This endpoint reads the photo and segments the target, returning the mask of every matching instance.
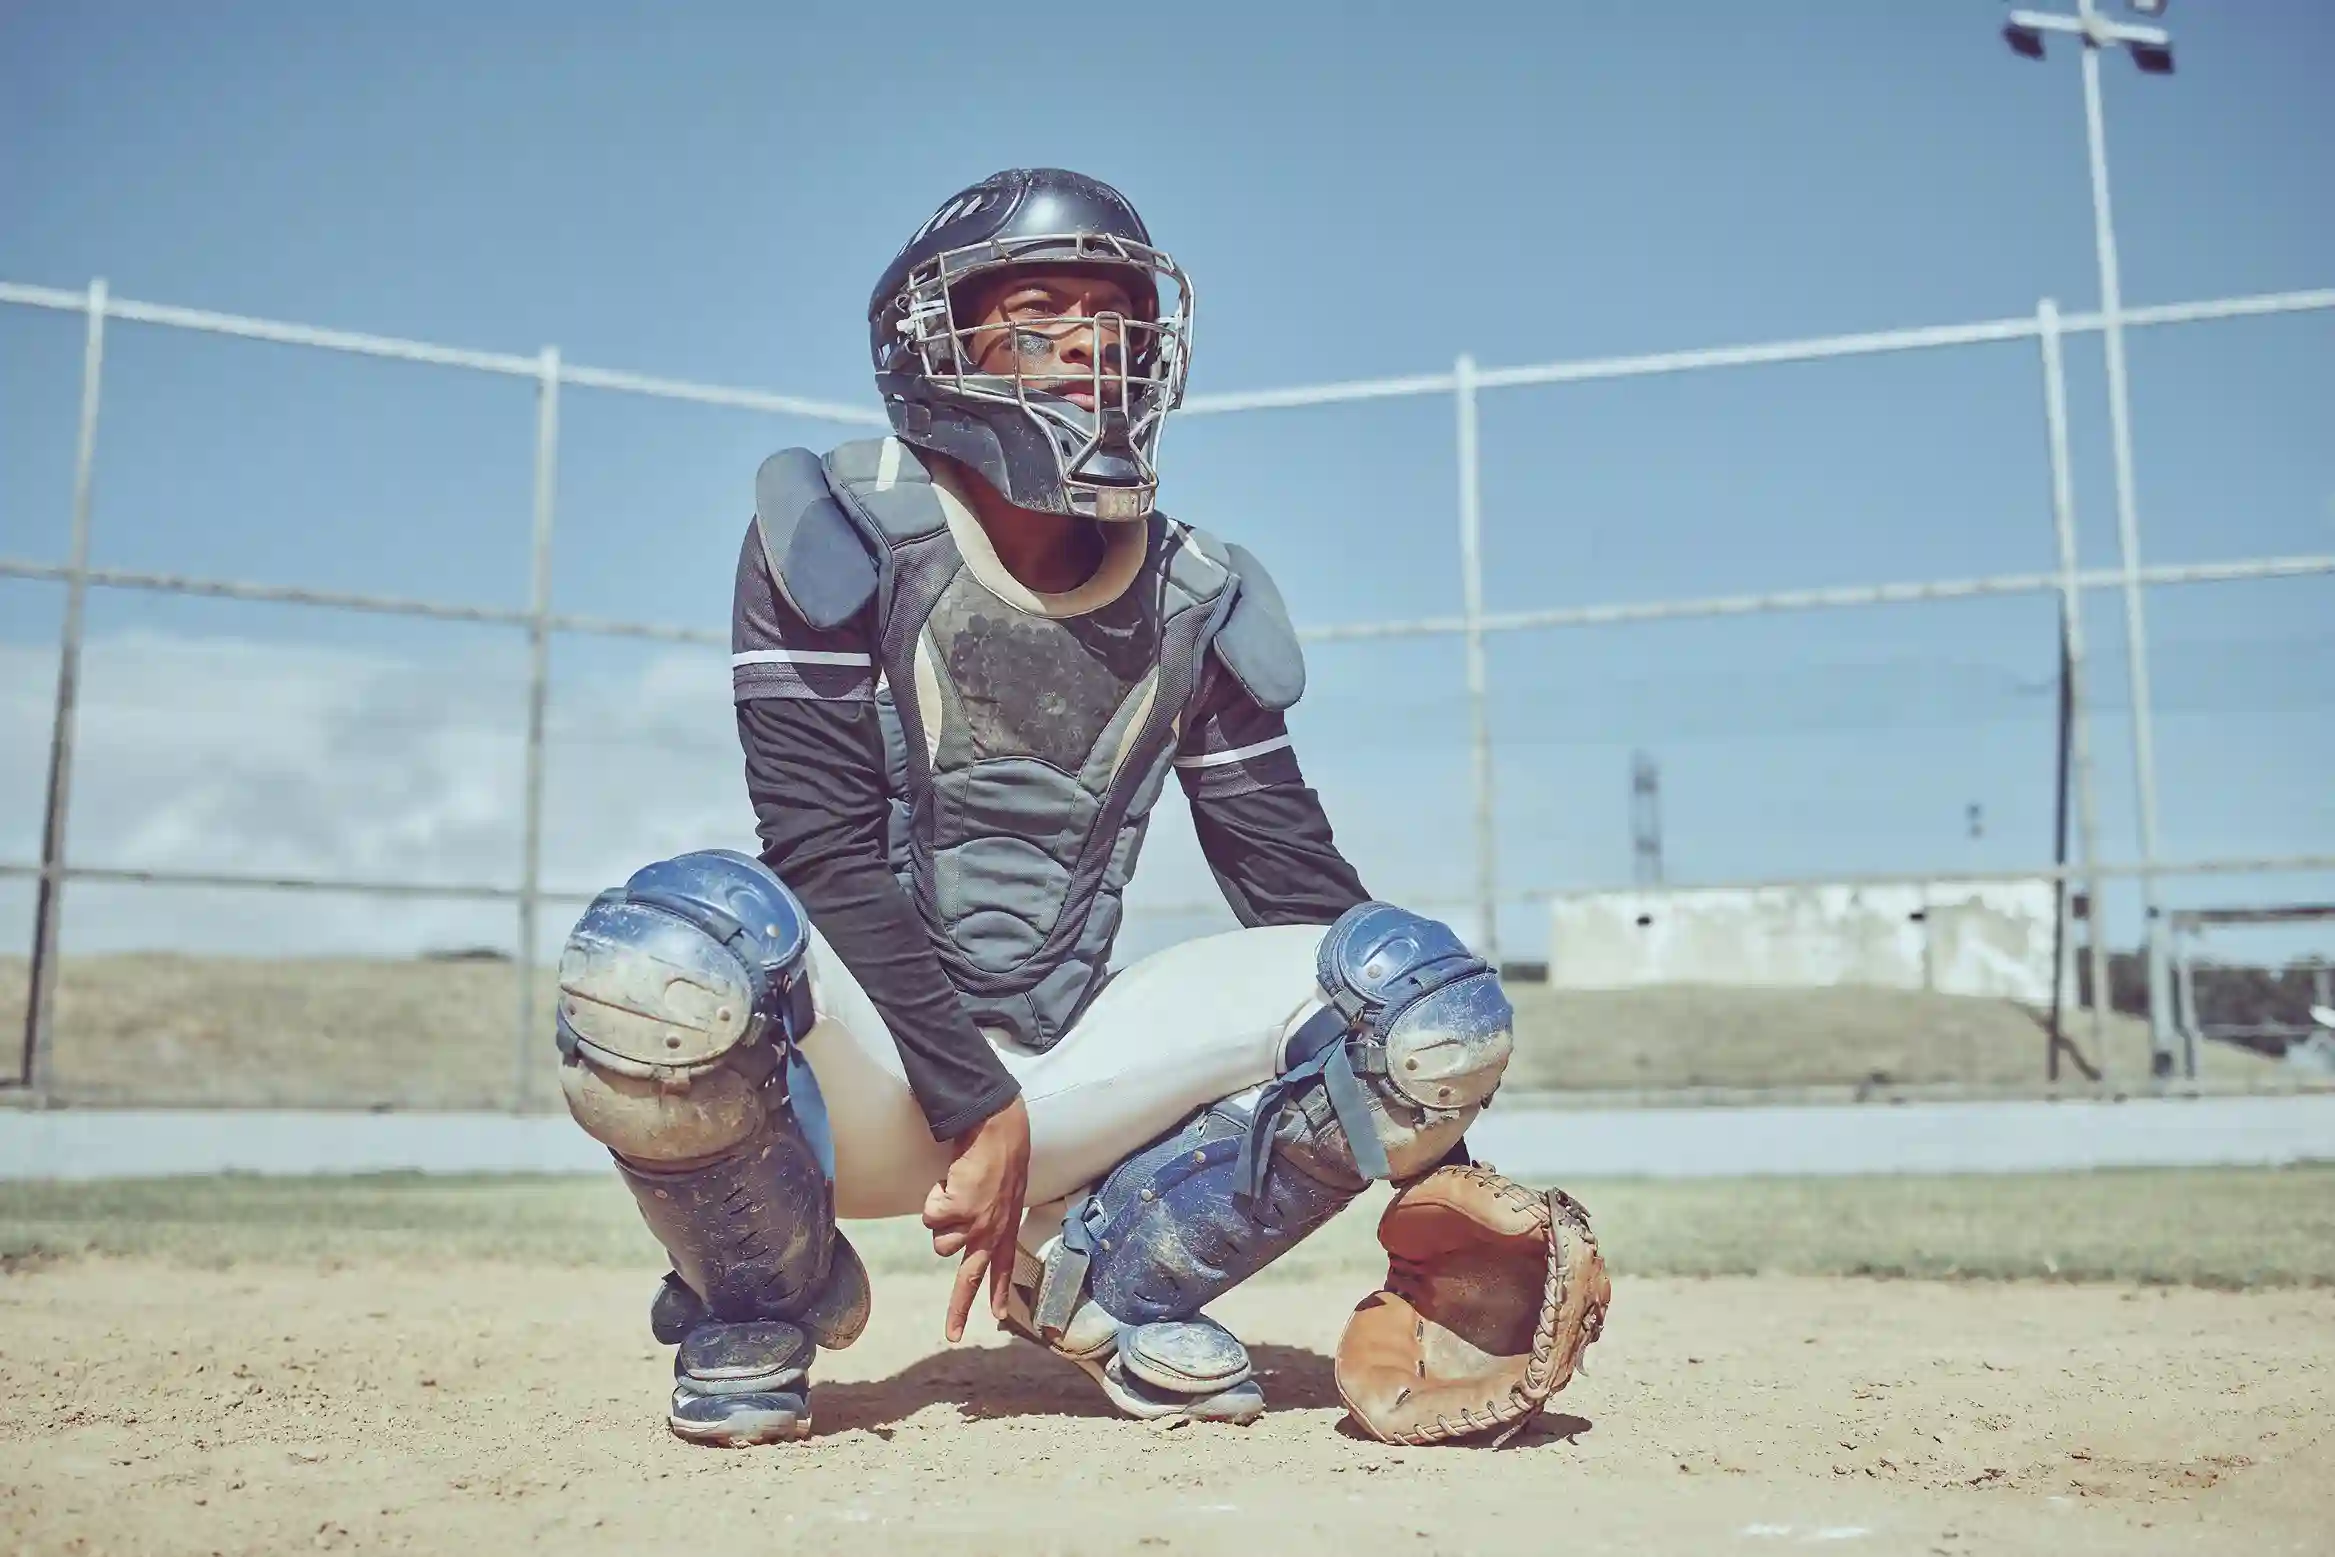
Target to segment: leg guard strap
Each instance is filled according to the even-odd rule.
[[[1289,1052],[1298,1062],[1260,1092],[1249,1126],[1240,1147],[1235,1170],[1235,1195],[1252,1204],[1264,1191],[1271,1160],[1275,1130],[1284,1109],[1303,1085],[1318,1079],[1346,1139],[1356,1169],[1366,1180],[1382,1180],[1391,1176],[1391,1168],[1348,1047],[1349,1019],[1334,1006],[1326,1006],[1307,1020],[1289,1041]]]
[[[1030,1318],[1040,1340],[1051,1346],[1060,1343],[1086,1290],[1088,1273],[1099,1242],[1100,1202],[1095,1196],[1081,1195],[1072,1197],[1062,1227],[1061,1237],[1044,1264]]]
[[[1368,902],[1347,911],[1325,933],[1317,958],[1317,983],[1326,1003],[1293,1034],[1285,1048],[1285,1070],[1260,1096],[1237,1168],[1237,1194],[1251,1202],[1263,1192],[1281,1116],[1292,1102],[1318,1084],[1344,1140],[1352,1168],[1367,1180],[1415,1178],[1453,1151],[1465,1129],[1495,1092],[1512,1047],[1512,1011],[1489,964],[1469,951],[1448,926],[1384,903]]]

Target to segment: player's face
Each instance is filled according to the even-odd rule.
[[[1026,389],[1055,394],[1090,413],[1098,410],[1097,378],[1102,379],[1102,399],[1116,401],[1121,394],[1127,348],[1126,322],[1133,314],[1134,304],[1126,285],[1106,273],[1022,268],[972,285],[955,319],[973,372],[1019,379]]]

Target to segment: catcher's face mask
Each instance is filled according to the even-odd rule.
[[[893,328],[929,396],[956,403],[986,421],[1018,417],[1038,436],[1000,439],[1008,467],[992,474],[1004,495],[1023,506],[1077,513],[1101,520],[1140,520],[1150,512],[1157,484],[1157,451],[1167,413],[1181,401],[1188,372],[1191,310],[1188,283],[1170,258],[1146,245],[1113,234],[1066,234],[995,240],[941,252],[908,273]]]

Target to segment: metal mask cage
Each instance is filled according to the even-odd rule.
[[[1143,511],[1157,482],[1156,458],[1166,414],[1182,402],[1190,359],[1192,299],[1188,278],[1167,254],[1137,242],[1106,234],[1071,233],[986,241],[942,252],[911,271],[889,310],[894,341],[877,368],[912,371],[935,387],[966,400],[1016,407],[1048,436],[1064,488],[1094,495],[1097,517],[1111,517],[1112,492],[1144,493]],[[955,299],[967,284],[1007,268],[1117,268],[1134,272],[1151,318],[1116,314],[1041,316],[982,327],[960,324]],[[970,366],[987,334],[1034,333],[1055,343],[1085,332],[1091,341],[1085,374],[1026,371],[1016,342],[1011,373],[977,372]],[[1095,403],[1091,412],[1067,396],[1083,386]],[[1114,474],[1095,469],[1104,462],[1121,466]]]

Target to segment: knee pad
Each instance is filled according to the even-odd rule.
[[[704,851],[652,864],[593,901],[571,933],[561,956],[556,1040],[562,1053],[610,1074],[680,1089],[722,1064],[732,1052],[766,1040],[782,1050],[790,1047],[813,1022],[807,974],[808,920],[799,904],[767,866],[734,851]]]
[[[1448,926],[1392,905],[1372,902],[1347,910],[1326,932],[1317,955],[1317,980],[1326,1005],[1292,1036],[1279,1088],[1285,1095],[1320,1075],[1359,1168],[1369,1177],[1405,1180],[1427,1173],[1452,1150],[1496,1091],[1513,1048],[1513,1011],[1490,964],[1470,951]],[[1270,1140],[1260,1129],[1259,1147]]]
[[[727,1322],[793,1319],[827,1345],[848,1344],[866,1318],[866,1275],[834,1225],[832,1150],[816,1080],[794,1046],[813,1021],[807,977],[808,918],[767,867],[741,853],[707,851],[653,864],[594,901],[572,931],[562,955],[556,1024],[564,1093],[577,1122],[607,1147],[679,1276],[710,1316]]]
[[[556,1022],[563,1092],[579,1125],[623,1158],[653,1164],[677,1164],[710,1157],[747,1141],[762,1125],[775,1072],[789,1069],[787,1093],[806,1105],[817,1098],[793,1046],[813,1022],[807,973],[808,919],[792,895],[761,862],[730,851],[706,851],[652,864],[594,901],[575,925],[561,954]],[[823,1110],[798,1106],[797,1117],[823,1142]]]

